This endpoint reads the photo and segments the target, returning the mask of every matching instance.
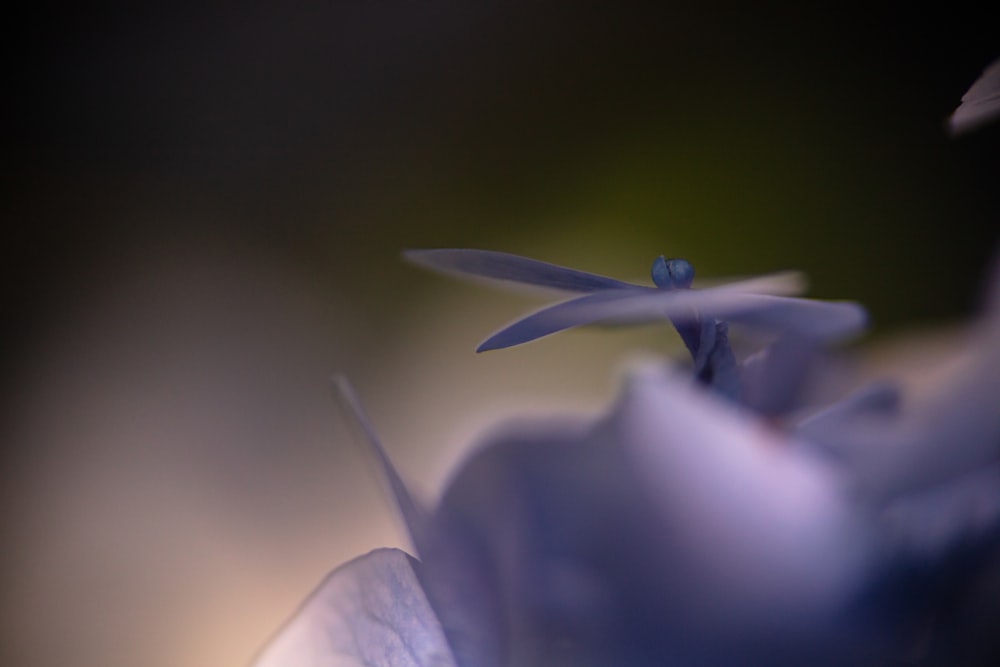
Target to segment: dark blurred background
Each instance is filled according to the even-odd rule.
[[[858,299],[870,308],[875,339],[918,326],[957,321],[974,313],[980,280],[998,244],[1000,132],[996,126],[951,139],[943,125],[965,90],[1000,50],[989,6],[924,9],[905,3],[816,8],[795,3],[427,2],[359,2],[37,5],[7,28],[2,331],[2,663],[49,665],[242,665],[328,568],[377,545],[406,545],[361,446],[349,439],[327,394],[326,379],[335,369],[348,372],[403,470],[432,498],[457,456],[489,424],[511,411],[598,406],[614,389],[616,367],[635,348],[668,353],[676,344],[665,331],[575,332],[506,352],[477,356],[471,350],[488,332],[536,302],[424,274],[398,261],[402,247],[464,246],[508,250],[624,278],[642,278],[657,253],[688,257],[705,277],[802,268],[815,296]]]

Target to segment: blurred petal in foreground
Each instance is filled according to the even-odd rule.
[[[949,130],[954,135],[962,134],[976,129],[996,119],[1000,114],[1000,58],[988,66],[967,92],[963,95],[961,103],[951,116],[949,120]]]

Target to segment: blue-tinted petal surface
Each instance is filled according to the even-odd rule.
[[[760,279],[702,290],[678,290],[640,289],[600,292],[579,297],[544,308],[516,321],[491,336],[479,346],[478,351],[509,347],[575,326],[601,322],[683,321],[699,316],[708,319],[727,320],[765,331],[794,331],[806,336],[822,339],[838,338],[861,331],[866,322],[866,313],[859,305],[848,302],[829,302],[752,293],[743,290],[783,289],[783,277],[776,277],[772,286]]]
[[[758,419],[717,400],[676,377],[651,369],[633,378],[620,409],[621,444],[628,452],[637,480],[644,486],[664,524],[672,532],[671,567],[686,573],[683,582],[690,583],[691,615],[702,614],[706,632],[729,626],[745,628],[776,623],[785,627],[824,618],[857,591],[872,557],[870,527],[846,495],[843,473],[823,460],[800,451],[793,442]]]
[[[493,584],[489,567],[485,564],[477,542],[457,523],[438,513],[432,517],[414,499],[370,423],[356,395],[346,379],[339,377],[334,380],[339,396],[360,429],[366,445],[371,449],[379,463],[421,562],[419,578],[427,597],[437,614],[456,659],[461,666],[489,667],[502,664],[502,647],[499,639],[497,601],[501,593]]]
[[[803,424],[803,432],[851,465],[854,482],[872,497],[889,498],[946,483],[952,478],[1000,461],[1000,312],[991,312],[971,331],[957,340],[955,352],[944,369],[935,373],[933,383],[913,389],[899,400],[894,410],[858,410],[827,413],[820,426]],[[933,367],[933,360],[918,358],[911,361],[923,369]]]
[[[741,403],[749,409],[757,413],[776,416],[788,413],[799,407],[805,393],[810,373],[818,363],[820,353],[814,340],[803,335],[785,334],[762,349],[744,359],[740,365]]]
[[[253,667],[458,667],[437,618],[426,597],[416,573],[420,564],[398,549],[379,549],[339,567],[323,582],[253,663]]]
[[[690,387],[691,382],[653,368],[635,378],[610,416],[593,422],[549,423],[512,429],[473,456],[449,485],[438,511],[458,520],[480,542],[506,600],[507,653],[516,665],[579,664],[726,664],[768,655],[769,664],[836,664],[867,644],[847,642],[835,615],[860,594],[878,552],[868,516],[850,503],[841,471],[821,457],[805,453],[781,435],[729,404]]]

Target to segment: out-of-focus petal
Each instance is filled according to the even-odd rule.
[[[746,358],[740,365],[741,403],[752,411],[766,415],[782,415],[800,406],[810,371],[817,360],[819,353],[815,341],[809,338],[787,333],[762,349]]]
[[[793,432],[802,446],[818,451],[824,451],[838,458],[843,454],[838,437],[843,425],[861,419],[883,419],[896,418],[902,400],[900,386],[889,382],[877,382],[866,385],[831,404],[807,416],[793,426]]]
[[[386,472],[422,561],[411,567],[458,666],[581,665],[881,664],[900,657],[915,636],[912,624],[947,602],[941,588],[983,569],[964,567],[1000,539],[1000,335],[1000,301],[994,294],[987,313],[962,350],[964,358],[924,396],[912,397],[893,384],[871,386],[783,431],[757,413],[786,413],[800,392],[802,368],[812,361],[815,339],[782,338],[767,353],[743,366],[750,411],[657,364],[638,370],[609,414],[596,419],[558,420],[511,425],[472,454],[449,483],[437,508],[428,512],[414,502],[354,399],[349,402]],[[711,352],[727,333],[713,318],[713,302],[747,317],[799,318],[801,313],[776,298],[736,292],[732,299],[761,299],[740,311],[721,287],[700,303],[705,351],[695,354],[696,368],[730,369],[728,364],[710,363]],[[655,298],[658,306],[691,293],[634,289],[588,295],[582,300],[620,304]],[[863,321],[863,311],[847,303],[838,321]],[[628,305],[613,315],[636,314]]]
[[[985,69],[982,74],[962,97],[961,102],[949,119],[949,128],[952,134],[957,135],[974,130],[996,119],[1000,114],[1000,60],[996,60]]]
[[[416,573],[419,563],[398,549],[378,549],[345,564],[332,572],[255,660],[252,667],[457,667],[439,622],[424,593]]]
[[[615,645],[614,638],[630,614],[614,585],[623,563],[618,556],[642,545],[635,537],[644,517],[616,449],[605,437],[595,437],[593,422],[555,421],[510,425],[470,457],[447,487],[434,519],[462,530],[468,539],[478,545],[483,564],[492,574],[504,601],[497,622],[504,634],[501,651],[502,664],[531,665],[597,665],[603,648]],[[639,568],[631,573],[641,577]]]
[[[718,317],[754,329],[766,331],[789,331],[821,341],[827,341],[851,336],[860,332],[866,327],[868,320],[867,312],[860,304],[849,301],[829,301],[758,294],[746,294],[739,299],[719,306]]]
[[[858,592],[872,557],[870,528],[845,491],[845,481],[837,469],[803,450],[762,421],[742,412],[667,373],[651,370],[633,378],[619,411],[623,443],[633,461],[635,476],[655,505],[664,532],[670,536],[670,566],[681,585],[692,620],[700,615],[707,633],[727,627],[744,630],[783,627],[793,635],[796,625],[813,623],[833,613]]]
[[[924,561],[939,559],[960,547],[978,544],[996,535],[1000,529],[1000,464],[995,464],[957,477],[939,486],[920,493],[907,495],[893,501],[887,507],[884,514],[887,530],[895,543],[894,547],[897,552]]]
[[[738,402],[742,397],[742,386],[740,368],[729,342],[728,322],[713,319],[702,321],[701,333],[697,352],[694,356],[693,373],[695,378],[720,395]]]
[[[825,427],[812,435],[849,465],[858,490],[871,498],[885,499],[930,488],[1000,460],[1000,309],[994,308],[956,344],[956,352],[944,372],[937,372],[933,385],[914,388],[893,413],[877,412],[842,413],[835,419],[825,419]],[[914,364],[929,365],[928,359],[913,359]]]
[[[837,467],[809,453],[726,402],[692,388],[690,382],[658,370],[648,370],[632,378],[625,395],[608,417],[593,422],[534,424],[511,429],[471,457],[449,485],[438,511],[472,535],[504,596],[502,622],[507,639],[505,652],[511,664],[584,665],[731,664],[751,654],[768,657],[770,664],[839,663],[858,646],[844,642],[835,616],[862,591],[877,551],[868,515],[851,502]]]

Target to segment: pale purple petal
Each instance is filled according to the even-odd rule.
[[[889,503],[883,514],[888,533],[893,537],[895,550],[900,554],[923,561],[939,561],[958,547],[966,548],[991,543],[1000,530],[1000,462],[966,473],[928,490],[903,496]]]
[[[780,337],[762,349],[746,358],[740,365],[741,404],[758,413],[768,415],[782,415],[800,406],[810,372],[817,363],[819,354],[815,341],[803,336],[789,334]]]
[[[960,134],[974,130],[996,119],[1000,114],[1000,60],[996,60],[985,69],[982,74],[962,97],[961,103],[951,116],[949,120],[949,128],[952,134]]]
[[[592,423],[559,421],[511,426],[480,449],[462,466],[446,490],[436,515],[440,521],[460,526],[469,539],[479,545],[482,562],[493,573],[504,602],[498,624],[504,631],[504,641],[499,653],[503,664],[585,664],[586,651],[609,643],[630,611],[623,607],[614,583],[619,566],[616,553],[642,547],[633,531],[628,539],[601,546],[611,536],[603,531],[604,522],[614,520],[627,534],[639,517],[627,479],[621,473],[621,459],[604,438],[594,438]],[[611,571],[601,570],[593,560],[594,552],[609,549]]]
[[[478,351],[504,348],[526,342],[575,326],[603,322],[630,322],[692,319],[698,315],[707,319],[727,320],[765,331],[795,331],[803,335],[820,339],[838,338],[858,332],[864,327],[867,318],[864,309],[855,303],[820,301],[746,292],[744,288],[763,291],[767,286],[761,278],[748,285],[736,283],[717,288],[698,290],[629,290],[597,292],[549,306],[516,321],[491,336],[479,346]],[[775,280],[774,289],[781,289],[781,280]]]
[[[888,417],[895,416],[902,400],[900,386],[884,381],[866,385],[852,392],[843,398],[801,420],[795,428],[796,436],[805,439],[822,439],[825,430],[831,430],[835,433],[837,428],[845,422],[868,417]]]
[[[800,451],[784,437],[719,400],[692,389],[689,382],[651,369],[633,379],[625,396],[608,418],[592,422],[534,424],[511,429],[480,450],[462,467],[444,495],[438,513],[460,524],[477,543],[504,596],[505,654],[512,664],[689,664],[726,664],[753,649],[777,664],[780,656],[807,656],[813,660],[842,643],[832,655],[849,655],[857,646],[844,644],[834,617],[861,593],[877,550],[868,517],[849,502],[839,470],[822,459]]]
[[[380,440],[377,436],[355,392],[346,377],[339,375],[332,378],[336,397],[341,401],[353,424],[360,430],[359,434],[375,456],[412,541],[419,556],[426,529],[426,519],[427,511],[417,503],[393,464]]]
[[[500,664],[500,641],[498,637],[497,609],[499,592],[493,584],[490,571],[484,564],[478,547],[461,525],[450,521],[439,513],[432,517],[416,503],[370,423],[352,388],[344,377],[336,377],[335,384],[341,398],[356,424],[360,427],[362,437],[376,456],[421,562],[420,581],[432,606],[436,611],[455,656],[461,666],[489,667]]]
[[[688,612],[703,619],[706,631],[728,625],[744,629],[775,624],[786,627],[815,622],[834,612],[859,591],[873,554],[870,527],[845,495],[846,481],[838,470],[799,448],[764,422],[715,399],[672,375],[651,370],[632,379],[620,412],[622,442],[632,460],[636,477],[655,504],[663,529],[671,534],[670,568],[680,572],[691,596]]]
[[[861,332],[867,324],[867,312],[860,304],[849,301],[828,301],[757,294],[745,294],[728,302],[721,299],[718,305],[712,304],[706,311],[719,319],[727,319],[737,324],[761,331],[791,332],[821,341],[826,341],[848,337]]]
[[[855,492],[883,516],[893,553],[920,561],[937,559],[990,545],[1000,534],[1000,377],[1000,302],[997,298],[1000,273],[995,273],[983,317],[960,338],[956,338],[952,355],[945,364],[916,355],[910,362],[926,370],[921,384],[909,388],[887,383],[872,384],[798,424],[796,432],[813,450],[826,452],[842,464]]]
[[[990,313],[966,338],[946,372],[940,373],[933,385],[911,393],[894,413],[866,412],[840,415],[835,419],[827,418],[825,427],[815,437],[850,465],[857,488],[870,497],[887,499],[937,485],[1000,460],[1000,337],[1000,313]],[[926,365],[927,360],[913,360]]]
[[[253,667],[457,667],[439,622],[425,595],[415,571],[419,564],[399,549],[379,549],[339,567],[314,592],[253,663]]]

